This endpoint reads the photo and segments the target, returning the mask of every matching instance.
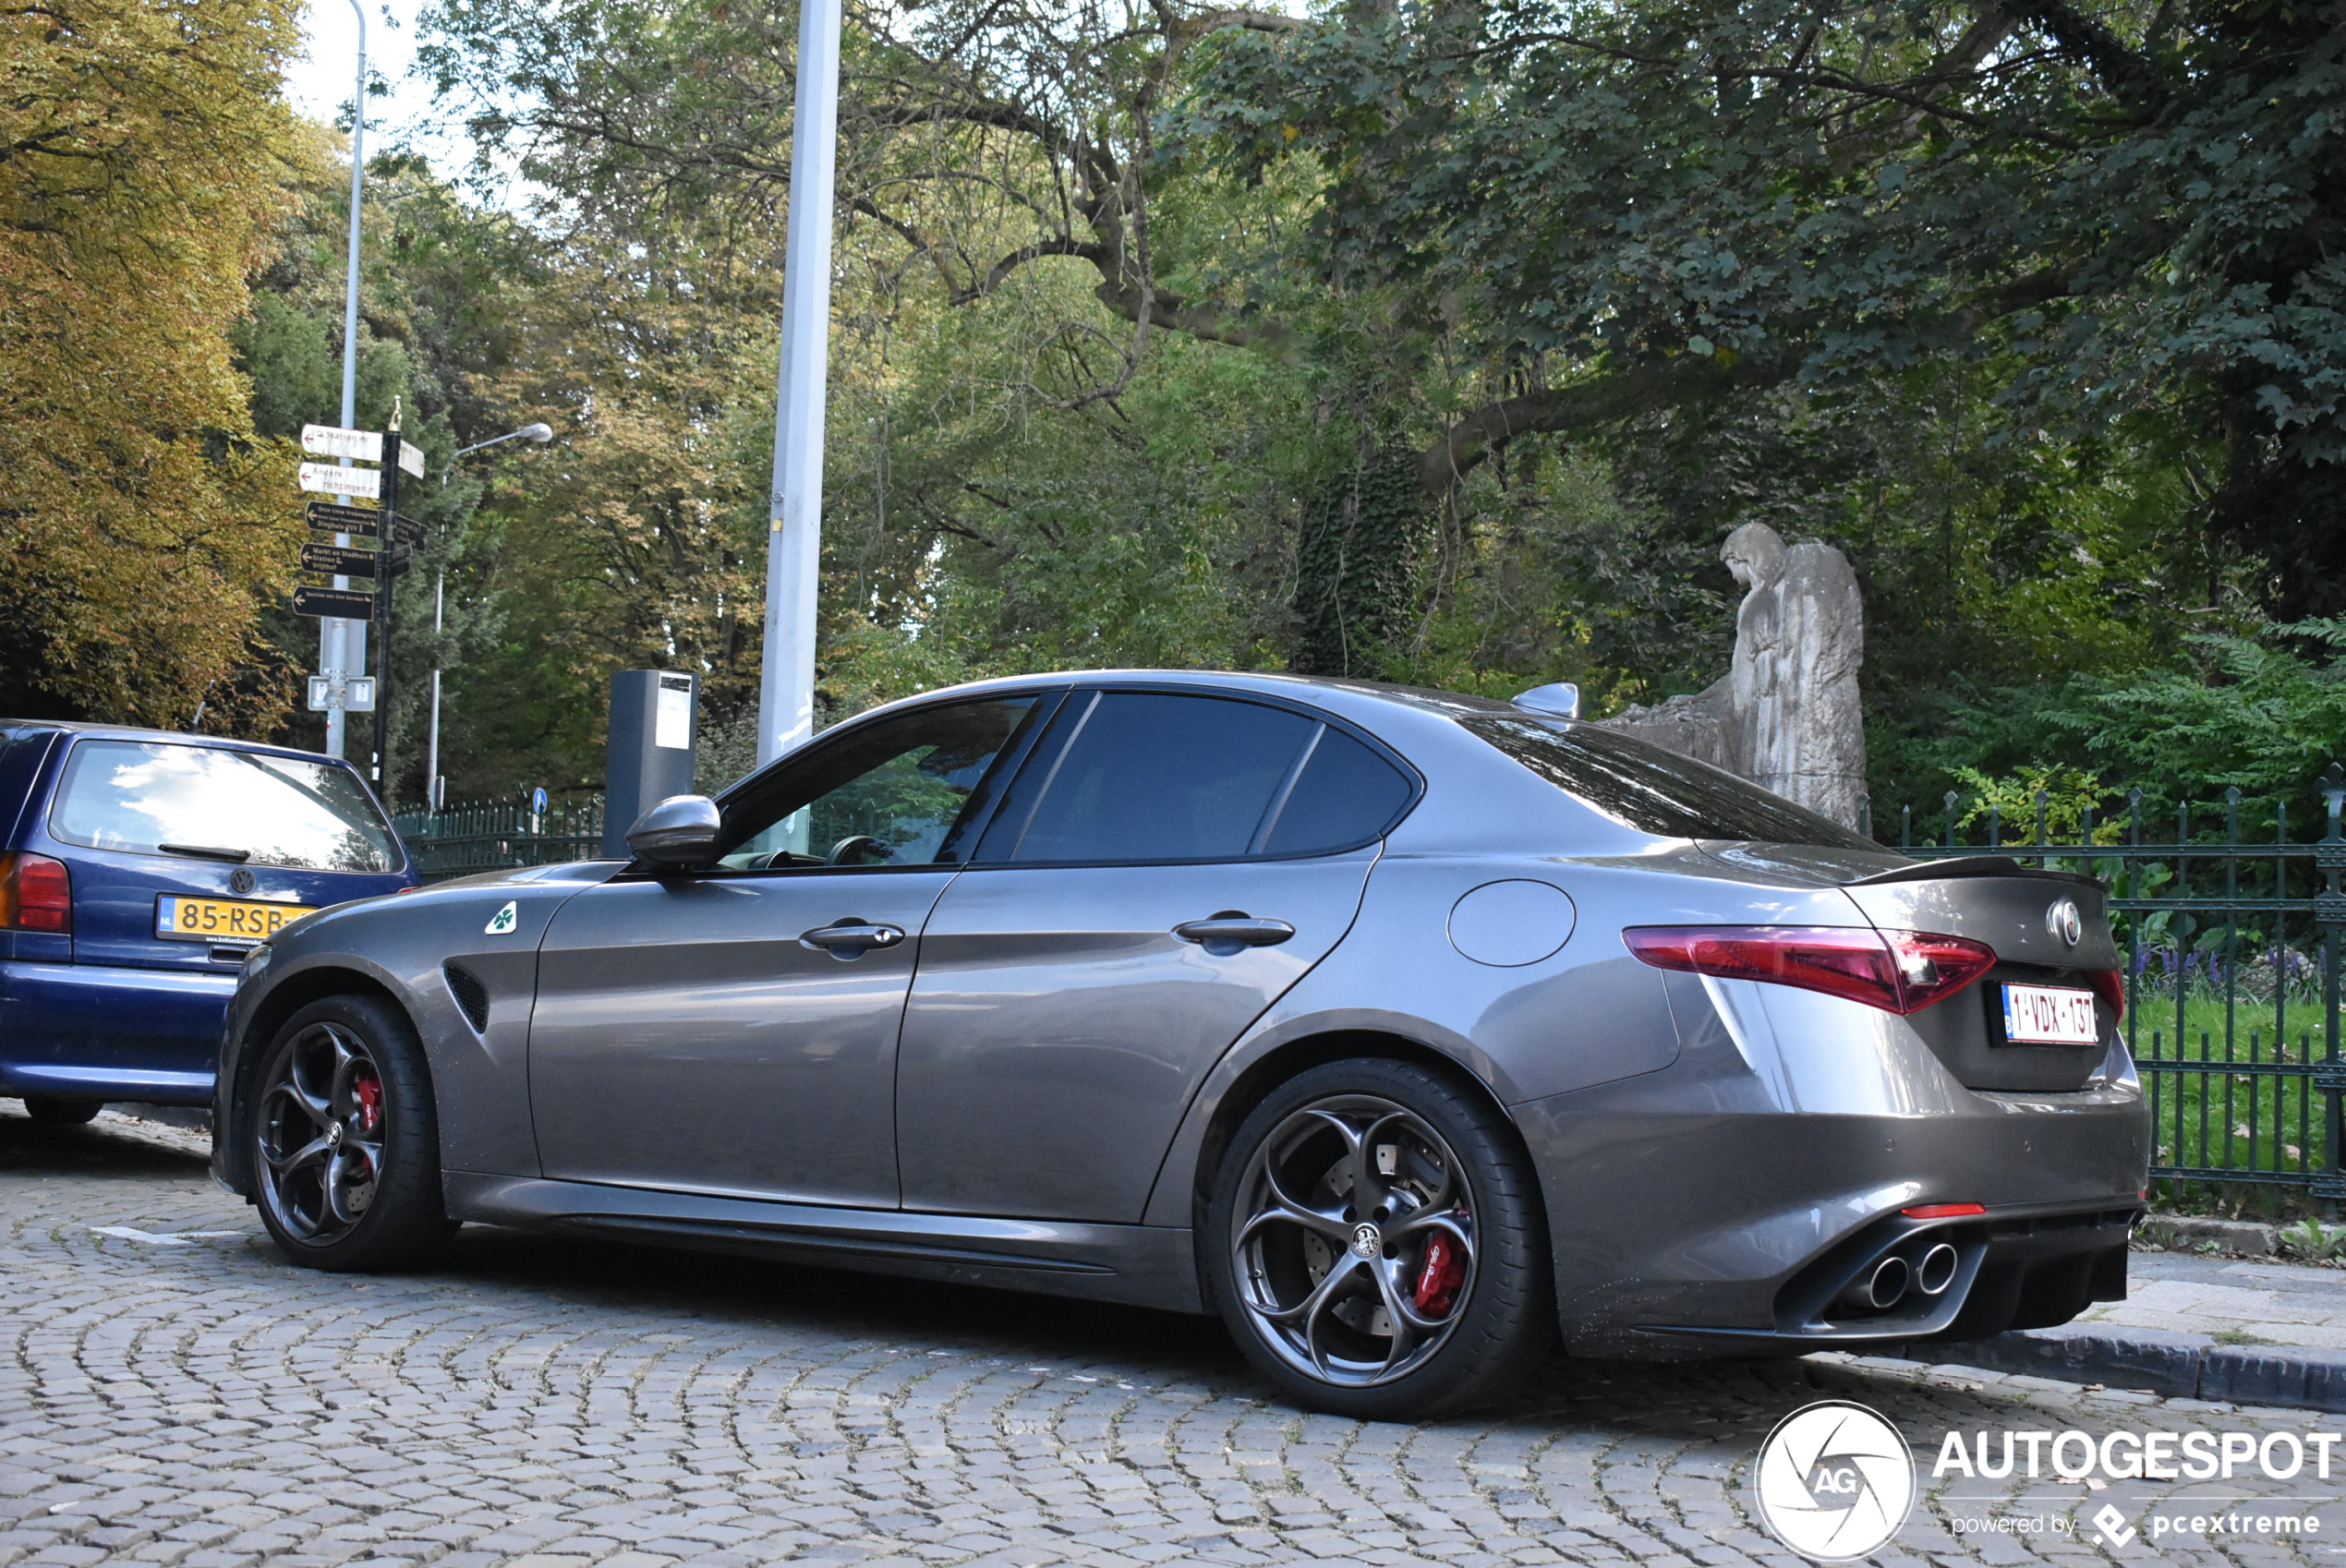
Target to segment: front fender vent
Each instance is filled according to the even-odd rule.
[[[443,974],[450,992],[476,1032],[485,1034],[489,1011],[489,995],[485,983],[472,971],[453,963],[443,964]]]

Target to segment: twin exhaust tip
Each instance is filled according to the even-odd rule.
[[[1841,1304],[1858,1310],[1887,1311],[1905,1299],[1910,1290],[1933,1298],[1943,1294],[1954,1281],[1959,1260],[1955,1247],[1943,1241],[1929,1246],[1914,1261],[1895,1252],[1879,1259],[1843,1291]]]

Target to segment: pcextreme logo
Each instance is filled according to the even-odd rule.
[[[1899,1533],[1914,1503],[1917,1490],[1916,1467],[1905,1439],[1888,1420],[1868,1407],[1844,1401],[1824,1401],[1804,1406],[1780,1422],[1760,1446],[1753,1487],[1760,1518],[1772,1534],[1798,1555],[1820,1563],[1836,1563],[1862,1558],[1880,1550]]]

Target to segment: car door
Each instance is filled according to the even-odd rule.
[[[931,911],[900,1049],[896,1124],[907,1209],[1134,1223],[1181,1114],[1204,1074],[1255,1017],[1331,950],[1352,923],[1381,837],[1417,794],[1415,778],[1360,739],[1300,709],[1193,693],[1109,691],[1071,694],[1007,797],[973,862]]]
[[[718,866],[704,874],[659,876],[632,873],[578,895],[553,918],[542,947],[529,1046],[531,1099],[544,1171],[550,1177],[842,1205],[892,1207],[899,1201],[892,1103],[901,1010],[931,907],[960,869],[965,838],[985,812],[986,782],[1048,693],[914,709],[830,737],[727,794]]]

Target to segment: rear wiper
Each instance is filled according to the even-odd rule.
[[[156,847],[163,852],[241,863],[249,860],[252,853],[251,850],[184,844],[162,843]]]

